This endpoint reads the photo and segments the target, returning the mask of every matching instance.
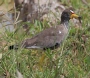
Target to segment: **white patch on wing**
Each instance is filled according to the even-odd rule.
[[[59,34],[61,34],[61,31],[59,31]]]
[[[31,46],[29,47],[29,46],[25,48],[32,49],[38,49],[36,48],[41,49],[41,47],[37,46]]]
[[[28,3],[28,0],[25,0],[24,3]]]

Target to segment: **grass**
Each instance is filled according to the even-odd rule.
[[[19,70],[19,71],[23,76],[23,78],[90,78],[90,26],[89,22],[90,18],[90,9],[81,2],[81,0],[71,0],[71,1],[68,5],[66,1],[67,0],[62,0],[62,3],[64,3],[68,6],[71,5],[75,8],[77,13],[82,16],[82,27],[80,28],[75,28],[73,24],[70,23],[71,27],[71,29],[68,37],[60,48],[56,50],[52,51],[48,50],[44,52],[45,51],[39,50],[28,50],[20,48],[19,50],[10,50],[6,49],[6,45],[7,46],[11,44],[18,43],[25,39],[26,38],[34,36],[34,35],[48,27],[50,26],[45,22],[35,21],[35,23],[33,24],[29,24],[30,28],[30,35],[26,34],[25,32],[19,31],[19,29],[22,29],[22,27],[18,28],[18,31],[15,33],[9,32],[11,31],[6,30],[5,33],[1,34],[2,35],[2,39],[1,37],[0,42],[6,41],[6,44],[0,48],[0,51],[3,55],[1,60],[0,58],[0,77],[2,78],[2,76],[6,75],[7,77],[8,78],[16,78],[16,71]],[[39,63],[42,57],[42,55],[45,55],[45,59],[42,64]],[[23,33],[20,33],[21,32]]]

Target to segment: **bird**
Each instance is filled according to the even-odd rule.
[[[22,41],[20,45],[21,45],[22,48],[29,49],[43,49],[44,50],[49,49],[53,50],[59,47],[60,47],[60,46],[67,37],[68,36],[69,28],[69,20],[75,18],[75,19],[79,19],[80,21],[80,16],[79,16],[76,14],[75,14],[73,10],[69,9],[66,9],[62,12],[61,17],[61,21],[59,25],[53,26],[44,30],[40,32],[36,35],[31,38],[28,38]],[[12,45],[8,47],[10,48],[8,49],[18,49],[17,45]]]

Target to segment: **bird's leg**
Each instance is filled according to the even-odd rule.
[[[42,55],[39,59],[38,66],[39,64],[39,68],[42,72],[42,67],[43,67],[46,55],[45,53],[42,53]]]

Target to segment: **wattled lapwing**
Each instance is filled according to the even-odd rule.
[[[73,11],[69,9],[66,9],[62,12],[61,17],[61,21],[60,25],[54,26],[44,30],[35,36],[31,38],[27,39],[23,41],[22,41],[21,45],[23,48],[30,49],[35,49],[33,48],[40,49],[44,49],[45,50],[49,48],[50,50],[51,48],[51,50],[59,47],[65,39],[67,37],[69,28],[69,20],[74,18],[79,19],[80,17],[73,12]],[[8,48],[12,49],[15,49],[15,46],[13,45]]]

